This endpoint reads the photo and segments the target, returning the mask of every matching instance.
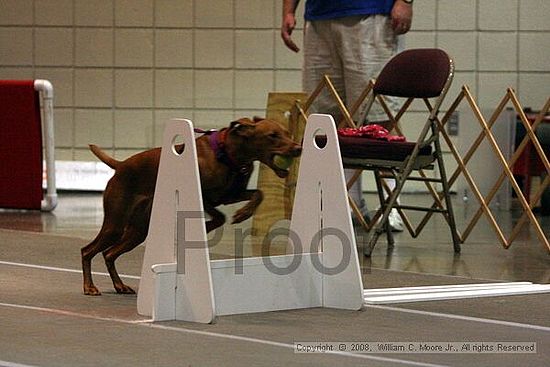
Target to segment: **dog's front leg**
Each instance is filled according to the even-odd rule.
[[[235,202],[244,201],[248,201],[248,203],[237,211],[234,215],[232,220],[232,224],[239,223],[251,217],[254,213],[257,208],[261,203],[263,199],[263,195],[262,191],[258,190],[245,190],[240,196],[233,201]]]
[[[225,215],[213,206],[207,203],[203,203],[205,212],[210,215],[211,219],[205,223],[207,233],[221,226],[225,223]]]

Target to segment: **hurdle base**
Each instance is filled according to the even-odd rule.
[[[177,263],[167,263],[165,264],[156,264],[151,267],[153,274],[154,283],[153,290],[153,294],[152,317],[154,321],[161,321],[176,320],[176,309],[175,305],[176,301],[176,283],[177,285],[176,275]]]
[[[210,261],[214,293],[215,315],[220,316],[238,314],[319,307],[327,307],[356,310],[361,308],[362,302],[351,305],[332,305],[324,299],[323,288],[324,273],[316,269],[323,261],[323,253],[303,253],[299,254]],[[172,263],[154,265],[152,269],[154,276],[153,292],[154,300],[152,317],[154,321],[177,320],[197,322],[191,315],[180,314],[177,300],[185,298],[186,288],[183,274],[177,274],[177,263]]]

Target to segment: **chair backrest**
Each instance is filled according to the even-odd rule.
[[[374,93],[377,94],[399,97],[426,98],[430,98],[439,96],[451,82],[453,75],[454,68],[452,60],[446,52],[440,49],[430,48],[423,49],[412,49],[401,52],[392,58],[384,67],[377,78],[374,88]]]

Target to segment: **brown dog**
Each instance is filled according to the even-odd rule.
[[[274,162],[275,155],[295,157],[301,155],[301,146],[293,141],[284,127],[275,121],[255,119],[241,119],[231,123],[229,127],[215,132],[208,132],[197,139],[196,143],[204,209],[212,217],[206,224],[207,233],[223,225],[226,218],[215,206],[243,201],[249,202],[234,214],[232,223],[239,223],[251,217],[263,198],[262,191],[246,189],[253,167],[253,161],[257,160],[269,166],[280,178],[288,176],[288,171],[277,167]],[[132,289],[123,283],[117,273],[114,262],[122,254],[131,250],[144,241],[147,235],[161,149],[155,148],[135,155],[123,161],[117,161],[106,154],[96,146],[91,145],[90,149],[98,158],[116,171],[108,183],[103,196],[104,218],[101,230],[93,241],[81,249],[83,273],[83,292],[88,295],[101,295],[92,280],[91,269],[91,260],[97,253],[102,252],[115,289],[119,293],[135,293]],[[181,145],[175,149],[182,149]]]

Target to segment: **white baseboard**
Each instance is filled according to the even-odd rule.
[[[104,190],[108,181],[114,173],[114,171],[102,162],[65,161],[55,161],[56,179],[56,186],[58,190],[100,191]],[[46,176],[43,179],[43,187],[46,187]]]
[[[103,191],[108,181],[114,174],[114,170],[101,162],[69,161],[55,161],[56,177],[56,186],[58,190],[94,191]],[[257,182],[258,163],[255,161],[255,168],[249,184],[249,189],[255,189]],[[43,188],[46,188],[46,171],[44,168]]]

